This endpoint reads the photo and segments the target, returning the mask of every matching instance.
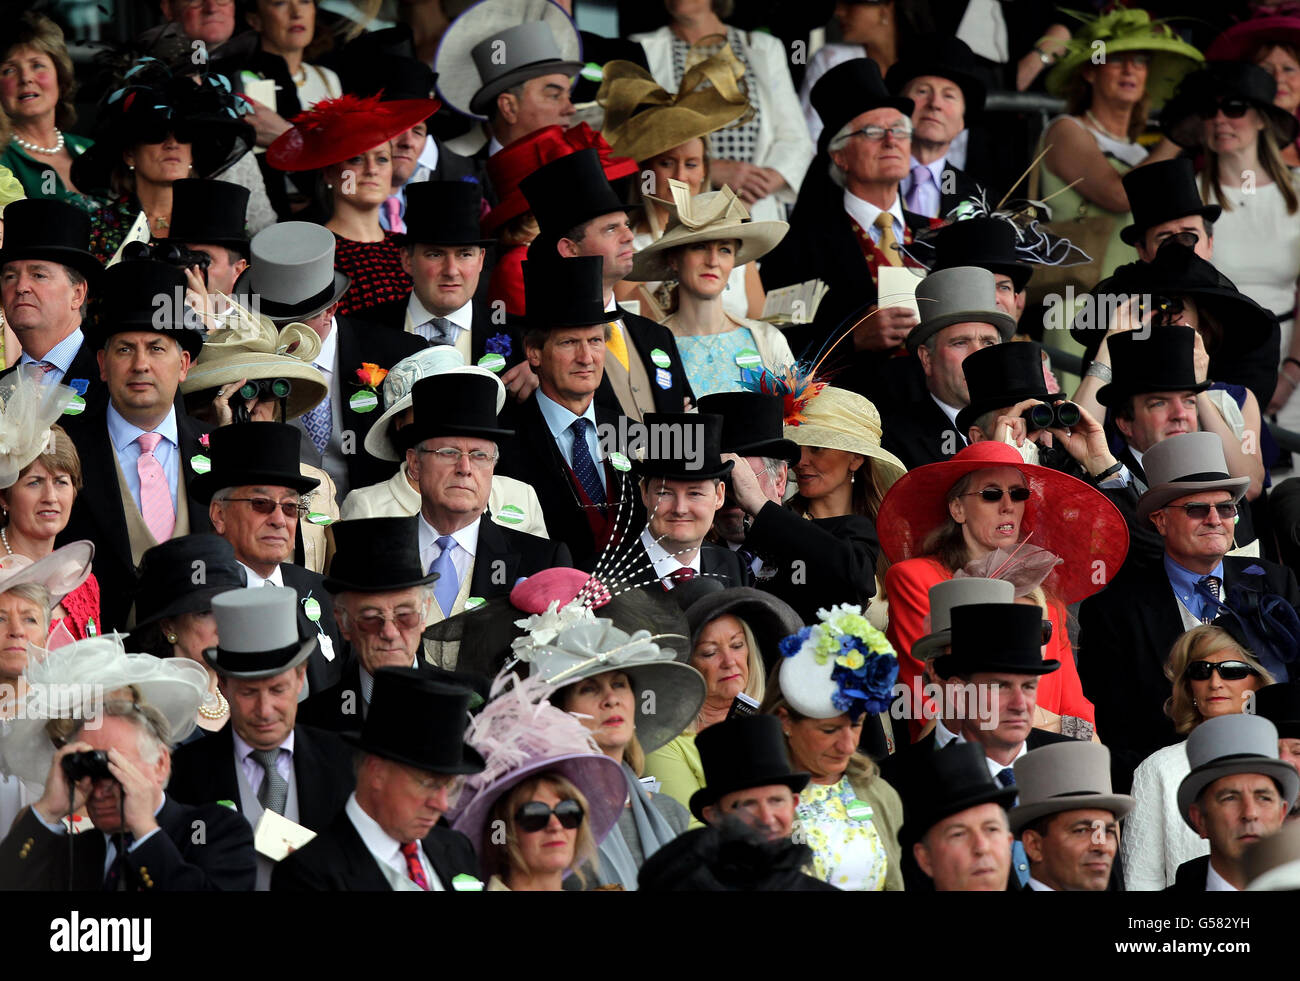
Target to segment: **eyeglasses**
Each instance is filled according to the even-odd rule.
[[[1206,681],[1210,679],[1213,673],[1218,673],[1220,678],[1225,681],[1239,681],[1251,676],[1258,676],[1258,671],[1248,663],[1237,660],[1231,660],[1217,663],[1203,660],[1197,660],[1188,665],[1185,671],[1185,676],[1189,679],[1195,681]]]
[[[1221,111],[1226,118],[1233,119],[1241,119],[1251,107],[1248,102],[1238,99],[1225,99],[1211,103],[1199,109],[1199,116],[1204,120],[1211,120]]]
[[[980,496],[986,503],[999,503],[1002,499],[1005,492],[1012,502],[1023,502],[1028,500],[1030,496],[1030,489],[1025,486],[1017,486],[1005,490],[1001,488],[991,487],[961,495],[962,496]]]
[[[472,466],[478,469],[484,469],[492,465],[498,458],[498,454],[480,450],[464,451],[449,447],[435,449],[418,448],[418,452],[435,456],[441,463],[451,466],[457,466],[462,456],[468,457]]]
[[[1194,249],[1199,241],[1199,235],[1196,231],[1186,230],[1176,233],[1170,234],[1159,239],[1157,243],[1157,248],[1161,247],[1170,242],[1174,242],[1185,247]],[[1177,302],[1180,308],[1179,312],[1181,312],[1181,301],[1171,301],[1165,301],[1171,303]]]
[[[1111,60],[1115,61],[1122,64],[1127,63],[1135,65],[1149,65],[1152,59],[1150,54],[1145,52],[1124,52],[1112,56]]]
[[[520,831],[534,833],[544,830],[548,825],[553,813],[563,828],[570,830],[580,827],[585,815],[582,807],[576,800],[567,799],[557,803],[553,808],[540,801],[531,801],[522,805],[515,813],[515,822]]]
[[[230,502],[248,502],[255,513],[262,515],[270,515],[278,507],[286,519],[296,520],[302,515],[309,511],[307,505],[295,502],[277,502],[267,498],[226,498]]]
[[[887,134],[897,141],[909,140],[912,135],[912,129],[910,125],[899,124],[889,128],[873,125],[869,125],[861,129],[849,133],[848,137],[860,136],[871,142],[882,142]]]
[[[364,634],[375,635],[382,633],[385,623],[392,622],[398,630],[407,631],[423,627],[424,619],[420,611],[412,609],[401,609],[396,611],[390,616],[378,613],[368,613],[352,617],[353,621]]]
[[[1176,508],[1184,510],[1188,517],[1193,520],[1203,520],[1208,518],[1211,506],[1215,509],[1219,517],[1224,520],[1235,517],[1238,512],[1238,505],[1234,502],[1229,501],[1212,505],[1207,503],[1198,502],[1189,504],[1170,504],[1164,507],[1169,508]]]
[[[464,787],[465,777],[461,775],[435,775],[419,772],[408,768],[421,791],[430,794],[445,790],[449,807],[455,805]]]

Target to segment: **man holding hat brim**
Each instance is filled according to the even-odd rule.
[[[1181,893],[1245,890],[1247,882],[1243,853],[1250,844],[1279,831],[1300,790],[1300,775],[1292,764],[1277,758],[1277,730],[1270,721],[1252,713],[1211,718],[1193,730],[1185,742],[1191,770],[1177,788],[1177,808],[1191,828],[1210,842],[1210,854],[1180,865],[1173,884],[1166,891]]]
[[[1010,828],[1024,846],[1030,865],[1029,888],[1034,891],[1106,891],[1119,847],[1119,823],[1137,803],[1133,797],[1111,793],[1109,751],[1100,743],[1071,742],[1037,748],[1019,759],[1014,766],[1020,801],[1009,813]]]
[[[328,828],[277,866],[272,881],[272,891],[481,891],[476,854],[468,837],[445,826],[442,816],[454,806],[466,775],[484,770],[483,756],[463,742],[472,692],[465,688],[432,680],[413,669],[389,667],[376,672],[371,710],[358,737],[348,738],[359,753],[356,789]]]
[[[216,647],[203,652],[206,661],[217,674],[220,689],[230,706],[230,725],[176,751],[169,792],[183,802],[195,804],[218,800],[229,800],[256,830],[266,809],[318,833],[326,827],[346,801],[354,785],[350,750],[336,735],[298,723],[299,696],[306,678],[306,662],[317,646],[316,634],[300,631],[296,594],[288,588],[273,587],[258,589],[233,589],[213,597],[211,603],[219,640]],[[268,890],[274,859],[259,851],[257,890]]]
[[[444,374],[419,381],[412,388],[414,417],[408,428],[407,471],[420,488],[421,507],[417,525],[418,567],[438,576],[428,622],[434,623],[473,607],[494,596],[506,594],[519,579],[546,568],[572,565],[569,549],[562,540],[542,539],[484,519],[498,453],[497,441],[515,435],[498,422],[496,408],[500,385],[495,378],[474,374]]]
[[[790,837],[800,793],[807,785],[810,774],[792,771],[782,735],[780,720],[771,714],[728,719],[701,732],[696,741],[705,775],[705,786],[690,797],[690,810],[697,819],[711,825],[719,825],[729,816],[736,815],[772,840]]]
[[[1083,602],[1079,614],[1078,666],[1085,693],[1095,704],[1097,727],[1112,749],[1112,770],[1116,789],[1127,790],[1134,768],[1150,753],[1177,740],[1172,723],[1160,708],[1170,689],[1162,668],[1172,643],[1189,628],[1212,621],[1224,611],[1224,601],[1255,603],[1275,596],[1293,607],[1300,605],[1300,588],[1292,571],[1268,560],[1228,554],[1232,546],[1234,517],[1250,481],[1228,474],[1220,438],[1212,433],[1183,433],[1160,441],[1141,459],[1151,486],[1137,501],[1137,520],[1150,523],[1164,542],[1160,566],[1125,566],[1107,589]],[[1266,651],[1255,651],[1265,668],[1281,681],[1289,677],[1287,665]],[[1115,685],[1115,650],[1128,651],[1126,684]]]
[[[574,76],[583,68],[580,36],[572,20],[559,6],[546,0],[480,0],[450,23],[441,39],[433,65],[438,81],[438,91],[445,103],[459,114],[485,121],[465,138],[451,141],[455,149],[483,160],[519,138],[549,125],[567,125],[575,110],[569,96]]]
[[[225,180],[189,178],[172,182],[172,208],[168,238],[188,249],[208,254],[211,262],[206,271],[205,281],[208,295],[233,293],[235,281],[249,265],[249,242],[244,222],[250,193],[246,187]]]
[[[193,493],[197,472],[193,461],[206,452],[199,441],[208,427],[179,411],[176,392],[205,341],[200,317],[184,303],[186,278],[180,269],[151,259],[122,261],[105,272],[101,280],[103,293],[94,321],[86,326],[84,346],[97,351],[97,375],[106,383],[107,402],[68,419],[67,429],[80,458],[87,493],[77,494],[67,525],[55,544],[87,539],[96,544],[102,625],[105,630],[126,629],[138,563],[147,549],[176,536],[211,530],[205,504]]]
[[[398,361],[423,348],[419,338],[396,331],[368,329],[367,325],[352,317],[336,316],[338,303],[351,284],[348,277],[334,268],[335,240],[332,231],[314,223],[293,221],[275,224],[258,233],[250,242],[251,264],[236,284],[237,299],[250,310],[270,318],[278,328],[295,321],[311,328],[321,339],[321,349],[313,362],[329,384],[329,396],[292,423],[302,434],[304,451],[320,453],[322,466],[335,483],[339,495],[345,496],[353,486],[365,486],[391,477],[394,467],[358,450],[377,415],[378,396],[362,374],[367,364],[386,370]]]
[[[995,276],[987,270],[969,266],[933,271],[917,285],[916,295],[922,321],[907,335],[906,347],[920,365],[924,388],[915,400],[890,400],[884,403],[882,446],[897,456],[908,469],[945,460],[967,444],[956,418],[971,400],[961,364],[969,353],[1010,340],[1015,330],[1015,321],[997,305]]]

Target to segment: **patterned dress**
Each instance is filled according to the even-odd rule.
[[[745,390],[741,383],[741,360],[750,359],[749,367],[756,371],[763,367],[761,360],[753,363],[758,357],[757,344],[750,329],[742,326],[721,333],[704,335],[677,335],[676,341],[686,375],[697,398],[720,392],[736,392]]]
[[[802,837],[814,854],[814,876],[842,890],[851,891],[881,891],[885,889],[889,858],[874,821],[873,807],[857,798],[846,775],[833,785],[810,783],[800,795],[800,802],[796,809],[797,825],[793,832],[796,842]]]
[[[335,269],[351,277],[351,286],[340,301],[338,315],[345,315],[364,308],[406,298],[412,290],[412,280],[402,269],[400,248],[391,232],[385,232],[384,240],[377,242],[359,242],[336,236]]]

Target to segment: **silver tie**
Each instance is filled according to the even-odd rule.
[[[264,808],[283,815],[288,795],[288,782],[280,773],[276,765],[280,748],[265,750],[253,750],[250,754],[263,768],[265,775],[258,792],[258,799]]]

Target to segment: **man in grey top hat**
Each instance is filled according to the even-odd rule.
[[[1117,790],[1128,790],[1135,767],[1151,752],[1179,738],[1162,708],[1170,690],[1164,667],[1172,644],[1186,631],[1233,610],[1237,620],[1263,602],[1284,602],[1294,608],[1300,603],[1300,587],[1292,570],[1263,559],[1231,556],[1234,520],[1250,479],[1229,475],[1220,437],[1210,432],[1176,434],[1152,446],[1142,460],[1151,487],[1138,499],[1137,518],[1152,525],[1165,546],[1161,564],[1154,568],[1125,566],[1105,590],[1083,601],[1079,614],[1078,668],[1085,695],[1095,704],[1097,727],[1112,748],[1112,775]],[[1253,651],[1277,680],[1288,680],[1290,671],[1281,654],[1263,645]],[[1115,684],[1115,651],[1125,651],[1125,684]]]
[[[1277,729],[1266,719],[1249,713],[1211,718],[1193,730],[1185,745],[1191,770],[1177,790],[1178,809],[1189,826],[1210,843],[1210,854],[1180,865],[1174,883],[1166,891],[1181,893],[1245,890],[1247,880],[1243,855],[1248,846],[1280,829],[1300,790],[1300,775],[1291,764],[1277,758]]]
[[[204,738],[181,747],[175,754],[169,792],[182,802],[194,804],[229,800],[255,829],[268,809],[318,833],[325,828],[345,803],[354,786],[350,749],[335,734],[297,723],[298,699],[306,677],[306,663],[317,643],[314,633],[303,639],[296,614],[297,597],[293,590],[281,586],[253,590],[237,589],[213,597],[212,610],[220,639],[217,647],[204,652],[205,659],[217,673],[219,688],[230,707],[230,724]],[[256,889],[267,891],[275,862],[259,851]]]
[[[1040,747],[1020,758],[1014,765],[1020,803],[1009,812],[1009,825],[1024,847],[1030,865],[1029,888],[1034,891],[1106,891],[1119,847],[1119,823],[1137,803],[1132,796],[1112,794],[1108,750],[1102,744],[1077,741]]]

